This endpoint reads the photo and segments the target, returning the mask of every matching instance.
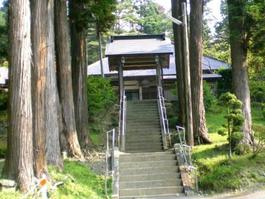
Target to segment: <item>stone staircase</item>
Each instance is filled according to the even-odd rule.
[[[142,101],[135,101],[127,102],[126,138],[125,153],[121,153],[119,157],[119,199],[153,198],[160,199],[165,198],[177,198],[177,196],[182,196],[183,188],[176,158],[173,151],[162,151],[162,143],[160,122],[157,104],[157,100],[146,100]]]
[[[127,104],[126,135],[126,139],[125,148],[126,152],[157,152],[162,151],[162,144],[161,133],[160,122],[157,104],[157,100],[146,100],[142,101],[128,101]]]
[[[119,191],[120,199],[152,198],[173,197],[182,196],[183,188],[181,182],[180,174],[178,170],[177,163],[175,156],[171,150],[166,152],[139,153],[127,153],[120,155],[120,176],[119,183],[120,189]]]

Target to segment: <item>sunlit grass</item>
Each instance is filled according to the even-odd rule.
[[[261,183],[265,183],[265,152],[261,152],[258,156],[253,157],[252,153],[240,156],[234,155],[231,161],[228,157],[228,145],[227,136],[222,136],[217,133],[218,129],[225,123],[224,114],[225,116],[225,108],[216,106],[214,109],[207,113],[207,124],[209,132],[209,135],[213,143],[208,145],[201,145],[193,147],[193,157],[195,165],[198,167],[199,175],[199,186],[201,190],[208,192],[222,192],[228,190],[234,190],[243,188]],[[253,128],[262,133],[265,128],[265,121],[262,117],[260,110],[257,107],[252,108],[253,124]]]

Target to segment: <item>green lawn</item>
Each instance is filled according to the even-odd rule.
[[[227,136],[220,136],[217,132],[225,121],[223,107],[217,107],[206,114],[210,138],[213,142],[213,144],[196,146],[193,149],[193,156],[194,162],[198,168],[199,172],[199,187],[202,191],[211,192],[222,192],[228,190],[234,190],[244,188],[258,184],[265,183],[265,152],[260,153],[260,154],[254,158],[252,153],[240,156],[234,155],[231,161],[228,158],[228,147]],[[265,121],[262,117],[261,112],[258,108],[252,107],[253,121],[253,127],[256,132],[265,133]]]
[[[64,161],[64,171],[59,171],[54,168],[49,167],[49,173],[52,178],[53,182],[63,182],[65,183],[55,191],[50,191],[49,193],[52,199],[77,199],[75,198],[82,199],[101,199],[106,198],[104,189],[105,185],[104,176],[98,175],[91,171],[85,163],[74,161]],[[4,192],[0,191],[0,199],[10,199],[21,198],[22,194],[18,192]],[[110,180],[108,180],[108,187],[110,187]]]

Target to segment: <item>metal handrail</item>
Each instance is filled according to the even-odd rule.
[[[198,190],[198,183],[197,172],[197,168],[193,166],[192,161],[191,152],[192,150],[191,146],[187,145],[186,142],[186,135],[185,128],[184,128],[180,126],[176,125],[176,128],[179,140],[180,143],[178,144],[179,148],[179,152],[184,161],[184,165],[191,171],[196,171],[194,172],[193,173],[195,181],[195,188],[197,192]]]
[[[163,142],[165,150],[167,148],[168,148],[169,145],[171,145],[171,139],[169,129],[169,123],[167,117],[167,113],[165,103],[165,99],[163,95],[163,91],[162,87],[157,87],[158,101],[159,113],[160,117],[160,121],[162,128],[163,138],[167,140],[164,140]]]
[[[114,149],[117,144],[116,137],[116,133],[115,129],[109,130],[111,131],[106,132],[106,144],[105,161],[105,167],[106,165],[105,172],[105,192],[106,196],[108,195],[107,178],[109,176],[113,176],[114,172]],[[112,158],[110,159],[111,165],[111,170],[109,167],[109,158]]]

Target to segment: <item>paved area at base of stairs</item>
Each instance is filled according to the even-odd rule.
[[[265,190],[257,190],[255,191],[249,191],[238,193],[232,193],[219,195],[211,196],[175,196],[157,197],[139,198],[133,198],[136,199],[265,199]]]

